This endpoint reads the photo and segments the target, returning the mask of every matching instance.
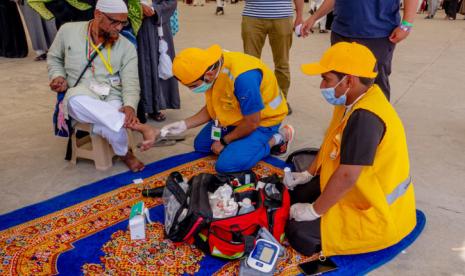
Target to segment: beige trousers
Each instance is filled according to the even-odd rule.
[[[266,19],[243,16],[242,19],[242,35],[244,51],[247,54],[260,58],[267,35],[269,39],[269,43],[272,51],[275,68],[275,74],[280,88],[286,97],[290,86],[289,52],[292,44],[293,26],[293,17],[274,19]]]

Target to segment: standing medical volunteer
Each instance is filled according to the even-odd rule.
[[[144,164],[138,160],[128,148],[128,136],[125,128],[130,128],[141,132],[146,140],[144,145],[150,145],[154,141],[158,131],[147,125],[140,124],[135,113],[139,100],[140,92],[136,48],[126,39],[118,34],[127,23],[128,13],[126,5],[122,0],[98,0],[93,20],[86,22],[67,23],[61,27],[48,53],[48,70],[51,89],[58,93],[66,93],[63,103],[63,110],[65,118],[71,118],[80,122],[93,124],[92,132],[107,139],[111,145],[116,155],[120,157],[132,171],[139,171],[144,168]],[[79,76],[83,71],[94,52],[98,54],[77,85],[73,87]]]
[[[307,171],[293,174],[293,179],[284,182],[292,190],[291,195],[292,203],[289,222],[285,231],[290,243],[297,251],[309,256],[321,250],[325,256],[355,254],[380,250],[396,244],[411,232],[416,224],[414,188],[411,180],[407,144],[403,125],[395,110],[378,86],[374,82],[377,75],[376,69],[376,58],[367,47],[356,43],[340,42],[328,49],[318,63],[302,65],[302,71],[309,75],[321,75],[323,79],[320,85],[322,95],[330,104],[335,106],[332,119],[317,156]]]
[[[294,130],[290,125],[283,126],[280,130],[280,125],[286,116],[288,111],[286,101],[278,86],[276,78],[271,70],[257,58],[242,53],[223,51],[220,46],[214,45],[206,49],[194,48],[185,49],[176,56],[173,62],[173,73],[177,79],[195,93],[204,93],[206,97],[206,105],[196,114],[184,120],[173,123],[163,127],[161,131],[162,135],[169,133],[176,135],[182,133],[187,130],[207,123],[197,136],[194,142],[194,149],[199,152],[212,152],[219,155],[216,165],[217,172],[237,172],[250,169],[264,157],[269,155],[272,147],[275,154],[286,154],[294,135]]]

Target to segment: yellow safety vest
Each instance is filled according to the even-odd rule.
[[[262,73],[262,80],[260,88],[261,97],[265,107],[261,112],[260,126],[265,127],[273,126],[281,123],[288,113],[287,102],[279,88],[275,75],[262,61],[254,57],[238,52],[227,52],[223,52],[224,60],[224,64],[212,88],[206,92],[206,104],[210,117],[218,120],[221,126],[237,126],[243,118],[239,103],[234,94],[234,82],[239,75],[250,70],[259,69]]]
[[[416,224],[416,218],[414,190],[410,174],[408,151],[403,125],[395,110],[387,100],[378,86],[374,84],[346,115],[344,106],[335,107],[332,120],[328,129],[317,159],[317,167],[320,173],[320,187],[322,192],[329,180],[340,164],[340,152],[342,135],[348,119],[353,112],[358,109],[365,109],[377,115],[385,123],[385,133],[377,149],[373,165],[364,167],[354,187],[336,204],[329,209],[321,218],[321,233],[323,254],[327,256],[336,255],[357,254],[380,250],[395,244],[411,232]]]

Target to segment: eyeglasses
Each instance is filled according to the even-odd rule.
[[[117,26],[121,24],[124,28],[125,27],[129,25],[129,22],[127,21],[120,21],[112,18],[106,14],[105,13],[101,13],[104,14],[106,18],[110,21],[110,25],[115,26]]]
[[[208,68],[207,69],[204,74],[202,74],[198,79],[191,83],[191,85],[187,85],[188,88],[190,89],[194,89],[200,85],[192,85],[192,83],[194,83],[200,80],[204,81],[202,82],[207,82],[207,80],[205,80],[205,76],[207,72],[213,71],[219,67],[220,65],[220,61],[217,62]]]

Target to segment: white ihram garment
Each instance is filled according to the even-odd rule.
[[[324,16],[317,21],[316,21],[315,25],[319,25],[319,29],[322,30],[326,30],[326,24],[327,16]],[[316,11],[322,5],[324,1],[322,0],[313,0],[310,5],[310,9]]]
[[[122,102],[119,100],[114,100],[106,102],[83,95],[78,95],[70,98],[68,104],[68,111],[70,116],[77,121],[84,123],[89,123],[93,125],[92,132],[106,139],[112,147],[116,155],[121,156],[126,156],[128,149],[128,136],[126,130],[123,126],[125,119],[125,114],[119,111],[122,106]]]

